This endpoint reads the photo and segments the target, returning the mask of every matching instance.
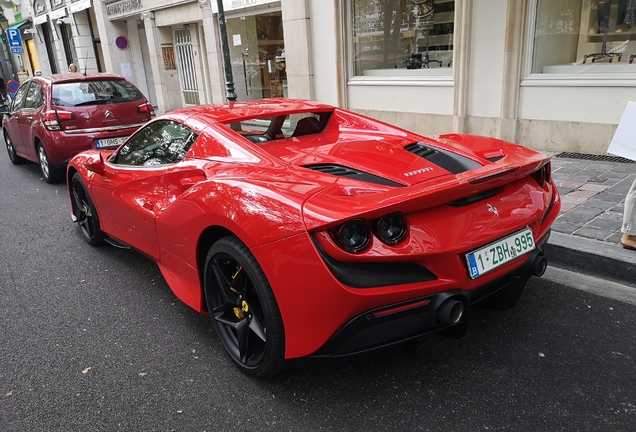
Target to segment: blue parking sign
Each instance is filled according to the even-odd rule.
[[[22,47],[22,41],[20,31],[17,29],[7,29],[6,32],[8,41],[11,48],[16,47]]]

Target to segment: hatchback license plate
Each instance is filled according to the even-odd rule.
[[[102,148],[118,146],[122,144],[126,139],[126,137],[119,137],[117,138],[112,138],[106,139],[96,140],[96,147],[98,148]]]
[[[535,245],[531,229],[527,228],[467,254],[466,257],[469,269],[469,273],[472,279],[476,278],[502,265],[535,249]]]

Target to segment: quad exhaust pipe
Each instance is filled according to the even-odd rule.
[[[545,272],[547,268],[548,264],[547,260],[545,256],[545,252],[541,249],[539,249],[532,259],[532,264],[531,271],[534,276],[541,277]]]
[[[460,322],[464,314],[465,307],[463,302],[454,298],[447,298],[440,306],[437,311],[436,320],[450,325],[454,325]],[[543,249],[538,248],[530,259],[530,271],[532,275],[539,277],[543,276],[548,266],[548,262]]]
[[[463,315],[464,311],[464,305],[461,301],[451,298],[445,300],[439,308],[436,316],[437,320],[444,323],[453,325],[458,323],[461,319]]]

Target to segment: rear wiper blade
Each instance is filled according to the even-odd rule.
[[[112,100],[110,99],[97,99],[95,100],[87,101],[75,104],[74,106],[78,106],[95,105],[110,103],[112,103]]]

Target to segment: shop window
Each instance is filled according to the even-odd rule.
[[[227,19],[227,29],[234,82],[238,100],[248,100],[266,98],[287,97],[286,55],[284,42],[282,14],[279,10],[256,15],[232,17]]]
[[[354,75],[361,76],[412,75],[451,75],[452,71],[455,0],[351,0],[353,63]]]
[[[539,74],[579,74],[636,73],[636,0],[536,0],[536,19],[534,26],[532,73]]]

